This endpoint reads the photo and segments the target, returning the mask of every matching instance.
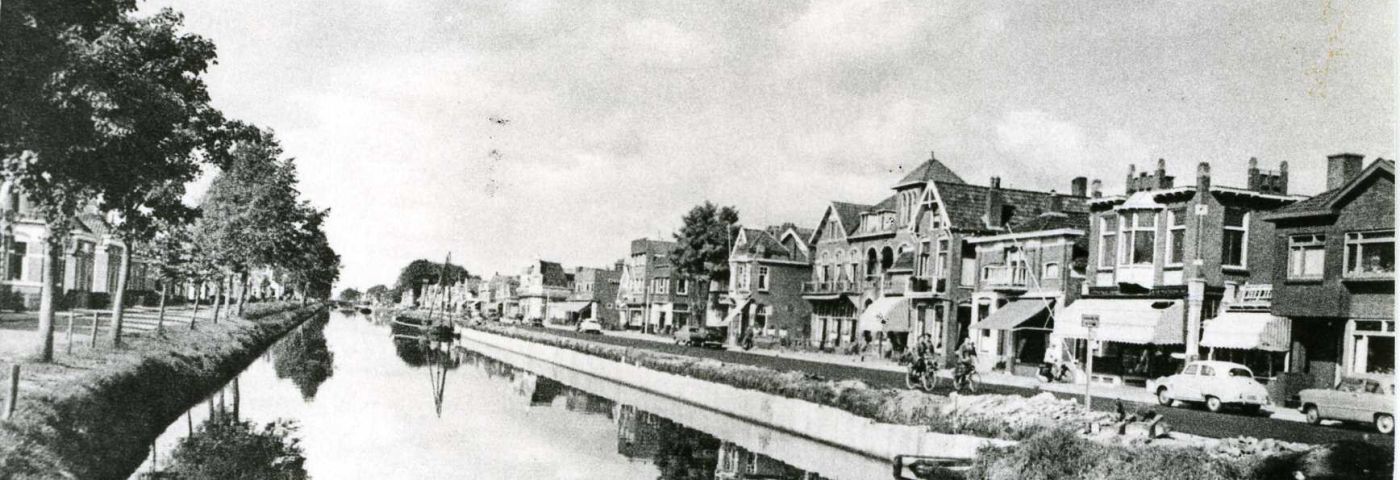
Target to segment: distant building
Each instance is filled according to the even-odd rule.
[[[811,278],[811,250],[807,242],[813,232],[788,224],[763,229],[739,228],[729,256],[730,279],[727,283],[727,296],[720,303],[718,315],[729,329],[730,342],[736,342],[744,332],[752,329],[757,344],[805,344],[811,336],[811,307],[802,297],[802,285]]]
[[[622,316],[624,328],[640,330],[650,333],[668,333],[678,326],[701,322],[708,284],[690,279],[674,271],[669,260],[669,253],[676,247],[674,242],[645,239],[631,241],[630,256],[624,260],[617,297],[618,307]]]
[[[565,301],[570,295],[572,291],[570,280],[564,269],[559,263],[540,260],[532,263],[523,270],[519,278],[520,284],[516,295],[519,300],[520,314],[524,320],[542,320],[546,318],[549,304]]]
[[[579,267],[573,274],[573,290],[566,301],[551,305],[550,321],[567,325],[575,325],[583,319],[595,319],[606,329],[621,329],[620,318],[615,304],[621,273],[621,261],[612,269],[605,269],[586,267]]]
[[[1303,388],[1332,388],[1343,374],[1371,373],[1389,375],[1395,374],[1394,262],[1394,162],[1379,158],[1363,169],[1361,155],[1339,154],[1328,158],[1327,191],[1262,216],[1278,239],[1267,254],[1276,259],[1271,265],[1250,268],[1265,268],[1273,283],[1271,313],[1291,320],[1292,331],[1285,349],[1290,355],[1287,370],[1304,379],[1287,392],[1290,396]]]

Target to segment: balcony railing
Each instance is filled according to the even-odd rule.
[[[986,267],[986,272],[983,281],[984,285],[990,288],[1026,288],[1028,275],[1026,267],[1021,266],[992,266]]]
[[[837,281],[803,282],[803,294],[822,294],[845,293],[854,293],[858,291],[857,285],[853,282],[845,280]]]
[[[1247,284],[1240,286],[1234,305],[1230,305],[1230,309],[1249,310],[1269,310],[1272,300],[1272,284]]]

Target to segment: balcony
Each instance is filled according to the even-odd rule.
[[[837,281],[804,282],[802,288],[802,293],[815,295],[826,294],[857,293],[859,289],[855,283],[845,280]]]
[[[984,271],[983,286],[987,289],[1001,291],[1023,291],[1027,289],[1028,272],[1024,266],[1014,266],[1001,265],[986,267]]]
[[[910,286],[909,291],[911,294],[924,295],[946,292],[947,284],[947,280],[943,278],[937,278],[939,279],[915,277],[910,279]]]
[[[893,278],[885,278],[881,283],[881,289],[884,295],[901,295],[905,293],[908,282],[906,278],[901,277]]]
[[[1272,301],[1272,284],[1247,284],[1240,286],[1235,303],[1229,306],[1231,310],[1262,310],[1266,311],[1270,309]]]

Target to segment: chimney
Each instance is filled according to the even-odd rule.
[[[1088,181],[1086,177],[1080,176],[1072,179],[1071,184],[1071,196],[1084,197],[1086,196],[1087,186]]]
[[[1209,191],[1211,183],[1210,174],[1210,165],[1206,162],[1202,162],[1198,165],[1197,176],[1197,181],[1196,188],[1199,193],[1197,198],[1205,198],[1201,195]]]
[[[1061,213],[1064,209],[1062,196],[1052,191],[1050,194],[1049,205],[1046,213]]]
[[[1284,195],[1288,194],[1289,175],[1288,174],[1288,165],[1287,161],[1281,161],[1279,168],[1279,179],[1277,183],[1277,193]]]
[[[987,192],[984,213],[985,224],[990,227],[999,227],[1003,226],[1003,193],[1001,190],[1000,177],[991,177],[989,188]]]
[[[1091,193],[1092,197],[1097,198],[1102,197],[1102,182],[1098,179],[1094,179],[1091,184]]]
[[[1332,190],[1338,188],[1344,185],[1360,173],[1362,166],[1363,156],[1357,154],[1345,153],[1329,155],[1328,160],[1327,179],[1326,190]]]
[[[1130,194],[1136,192],[1136,178],[1135,165],[1129,163],[1126,186],[1126,193]]]
[[[1258,168],[1258,161],[1256,157],[1251,157],[1248,162],[1247,183],[1247,190],[1254,191],[1264,191],[1264,183],[1260,176],[1260,172]]]
[[[1157,162],[1157,168],[1154,174],[1155,180],[1153,184],[1153,189],[1164,189],[1171,188],[1172,184],[1171,177],[1166,176],[1166,166],[1164,158],[1159,158]]]

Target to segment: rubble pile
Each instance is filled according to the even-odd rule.
[[[1104,412],[1086,412],[1081,405],[1072,400],[1059,399],[1049,393],[1041,393],[1030,398],[1020,396],[991,394],[968,396],[953,395],[942,407],[940,413],[949,417],[966,417],[1001,421],[1006,423],[1009,431],[1028,432],[1046,428],[1080,425],[1087,425],[1091,423],[1107,424],[1112,422],[1112,414]]]

